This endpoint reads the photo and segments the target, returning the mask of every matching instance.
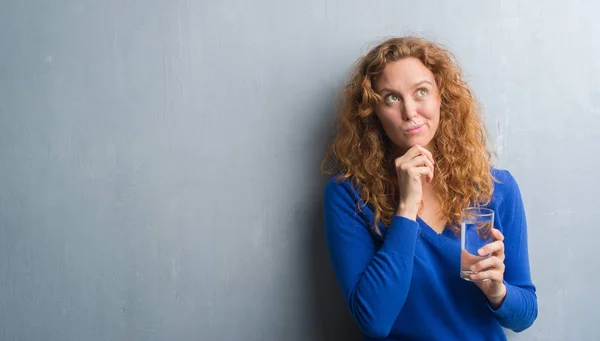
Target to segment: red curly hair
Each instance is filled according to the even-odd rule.
[[[475,98],[463,78],[455,57],[441,45],[416,37],[401,37],[386,40],[372,49],[356,63],[349,82],[340,95],[342,101],[337,120],[337,131],[321,165],[322,171],[327,174],[340,173],[339,181],[350,179],[361,191],[361,197],[365,203],[371,206],[375,215],[373,223],[374,230],[381,235],[377,225],[380,220],[388,227],[397,208],[399,193],[391,141],[386,135],[374,111],[383,98],[373,90],[372,85],[387,63],[410,57],[418,58],[434,75],[441,100],[439,126],[433,139],[433,153],[436,167],[433,188],[440,205],[441,214],[448,219],[448,225],[457,233],[460,229],[461,211],[468,206],[489,204],[493,191],[493,178],[491,172],[491,154],[486,145],[487,134],[479,112]]]

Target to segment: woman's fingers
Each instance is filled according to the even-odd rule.
[[[491,230],[492,236],[494,237],[494,241],[495,240],[503,241],[504,240],[504,236],[498,229],[492,228]]]
[[[432,153],[425,148],[418,145],[414,145],[416,146],[411,147],[405,154],[400,157],[396,159],[396,165],[398,168],[399,164],[401,164],[409,161],[421,155],[423,155],[429,159],[432,163],[432,164],[436,164],[435,163]]]
[[[469,276],[471,280],[476,281],[487,280],[491,280],[492,282],[501,283],[503,280],[503,271],[497,270],[498,269],[494,269],[492,270],[484,271],[472,274]]]
[[[404,155],[395,159],[395,166],[398,171],[402,171],[407,173],[410,168],[415,167],[427,167],[431,169],[431,174],[428,174],[426,180],[427,182],[431,182],[433,179],[434,166],[435,162],[432,153],[425,148],[418,145],[415,145],[408,150]]]
[[[417,153],[417,155],[423,155],[427,157],[430,160],[432,164],[436,164],[435,163],[433,156],[431,152],[425,148],[418,145],[413,146],[413,147]]]
[[[477,273],[488,270],[493,269],[499,270],[504,273],[505,264],[504,266],[503,260],[498,257],[494,256],[491,256],[480,261],[470,267],[470,271]]]
[[[408,169],[407,172],[411,177],[419,178],[422,176],[426,176],[426,180],[427,182],[431,182],[433,178],[433,172],[431,168],[422,166],[420,167],[413,167]]]
[[[422,155],[416,157],[409,161],[401,165],[401,170],[407,171],[411,168],[422,167],[426,167],[430,169],[431,171],[431,176],[429,180],[432,180],[433,177],[434,167],[433,163],[426,156]]]
[[[484,246],[478,250],[478,255],[482,256],[490,254],[503,254],[504,252],[504,245],[503,241],[497,240]]]

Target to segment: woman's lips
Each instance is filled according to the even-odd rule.
[[[422,124],[415,127],[409,129],[404,131],[408,134],[416,134],[422,131],[424,124]]]

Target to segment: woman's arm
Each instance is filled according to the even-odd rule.
[[[528,251],[527,229],[526,216],[519,187],[513,176],[506,170],[497,176],[503,184],[503,199],[498,208],[498,215],[504,235],[505,255],[505,261],[504,282],[506,286],[506,296],[502,304],[497,310],[491,309],[502,326],[517,332],[523,331],[531,326],[537,317],[538,311],[536,289],[531,279]]]
[[[380,338],[388,336],[393,325],[405,302],[408,292],[412,273],[415,247],[419,228],[416,221],[403,217],[394,216],[381,247],[377,252],[372,236],[369,231],[371,227],[358,210],[353,194],[353,190],[348,181],[338,183],[332,178],[325,189],[324,206],[325,226],[328,249],[337,279],[351,313],[365,335]]]

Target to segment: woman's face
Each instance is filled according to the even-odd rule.
[[[433,138],[437,130],[440,118],[440,108],[441,102],[437,85],[433,74],[418,58],[408,57],[400,60],[388,63],[381,74],[376,77],[373,89],[385,99],[375,108],[375,112],[382,125],[385,132],[397,148],[397,152],[402,154],[415,145],[419,145],[431,150]]]

